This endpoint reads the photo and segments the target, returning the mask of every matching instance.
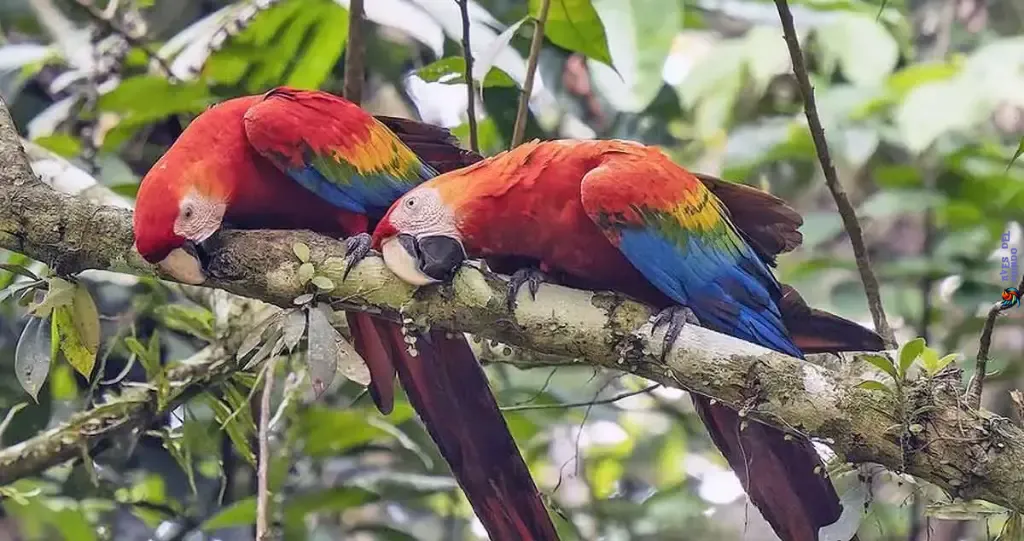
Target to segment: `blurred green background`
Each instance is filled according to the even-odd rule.
[[[985,310],[1020,277],[1000,277],[1000,257],[1021,246],[1020,209],[1024,207],[1024,165],[1007,166],[1024,132],[1024,4],[1016,0],[809,0],[791,2],[830,146],[841,179],[861,218],[889,317],[901,341],[920,335],[941,352],[974,356]],[[624,138],[661,146],[686,168],[761,187],[790,201],[805,217],[803,247],[781,258],[777,275],[815,305],[871,326],[849,243],[821,176],[773,2],[755,0],[553,0],[527,127],[528,138]],[[284,84],[341,93],[348,24],[348,0],[291,0],[230,3],[218,0],[0,0],[0,90],[24,136],[67,160],[119,194],[133,198],[140,178],[194,116],[220,100]],[[558,407],[610,397],[646,386],[639,378],[578,367],[521,369],[493,364],[487,369],[500,404],[545,406],[506,412],[506,417],[540,485],[562,517],[558,527],[567,540],[776,540],[708,439],[684,392],[666,389],[587,407]],[[254,425],[245,400],[256,378],[248,373],[159,420],[143,438],[118,440],[90,466],[66,465],[3,488],[1,539],[252,540],[255,512]],[[271,475],[280,527],[286,539],[481,540],[483,532],[404,398],[390,417],[380,416],[354,383],[338,384],[318,401],[294,377],[278,386],[289,399],[274,439]],[[26,321],[16,302],[0,304],[0,412],[30,402],[13,416],[1,440],[7,447],[90,406],[105,392],[146,375],[126,341],[152,345],[161,364],[186,358],[206,343],[160,304],[181,298],[155,281],[93,273],[86,280],[102,315],[101,360],[90,382],[56,363],[35,405],[13,378],[14,350]],[[374,113],[416,118],[450,128],[469,146],[459,10],[454,0],[366,0],[367,56],[362,105]],[[538,1],[482,0],[470,5],[472,44],[483,86],[478,115],[481,149],[488,156],[508,147],[533,26],[528,22],[507,36],[503,31],[537,9]],[[878,483],[859,532],[863,541],[996,539],[1007,516],[999,512],[952,517],[925,511],[937,493],[908,479],[888,475]],[[1008,389],[1021,386],[1022,317],[1012,310],[996,329],[985,407],[1011,417]],[[14,278],[0,270],[0,290]]]

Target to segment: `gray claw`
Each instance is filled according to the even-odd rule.
[[[661,311],[650,319],[653,325],[652,332],[657,331],[661,326],[668,325],[668,329],[664,338],[661,360],[665,361],[668,353],[680,334],[686,324],[700,325],[699,321],[691,309],[684,306],[671,306]]]
[[[548,281],[547,275],[535,268],[524,268],[515,271],[511,276],[509,280],[506,300],[509,311],[513,311],[516,308],[518,291],[526,284],[531,295],[531,299],[534,300],[542,282]]]
[[[346,249],[346,268],[343,274],[343,281],[346,279],[349,273],[354,267],[358,263],[367,256],[370,250],[372,242],[370,234],[364,232],[345,239]]]

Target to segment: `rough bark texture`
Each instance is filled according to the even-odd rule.
[[[296,241],[308,244],[316,271],[331,278],[337,286],[330,296],[339,307],[379,312],[418,325],[429,323],[539,352],[543,363],[584,363],[627,371],[667,385],[708,395],[743,412],[749,418],[824,440],[852,462],[874,462],[930,481],[961,497],[983,499],[1024,512],[1024,431],[1005,419],[963,406],[958,371],[952,369],[932,381],[920,380],[906,388],[907,411],[918,412],[913,419],[897,419],[890,412],[898,411],[890,394],[857,388],[859,381],[878,376],[868,365],[853,358],[841,363],[827,356],[808,363],[692,325],[686,327],[666,361],[661,361],[660,335],[650,336],[651,308],[617,295],[542,285],[535,302],[525,299],[510,313],[503,298],[506,285],[501,277],[469,267],[462,269],[450,287],[415,290],[389,273],[378,256],[367,257],[343,282],[345,246],[342,242],[308,232],[264,231],[233,231],[217,235],[207,246],[211,253],[209,286],[281,306],[291,306],[293,298],[305,292],[296,276],[299,263],[290,248]],[[8,115],[0,108],[0,247],[16,250],[68,273],[90,268],[141,274],[154,272],[133,250],[130,212],[61,194],[37,181],[23,155]],[[0,483],[40,471],[73,455],[83,441],[92,442],[97,435],[141,426],[155,406],[154,391],[136,390],[20,445],[0,451]],[[169,374],[184,388],[207,385],[239,368],[223,343],[200,359],[176,365]]]

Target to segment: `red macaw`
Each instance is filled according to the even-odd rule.
[[[884,349],[880,336],[846,319],[808,307],[793,289],[778,283],[769,269],[776,254],[793,249],[801,242],[799,215],[778,198],[754,188],[689,173],[656,148],[625,141],[562,141],[532,142],[424,183],[399,198],[374,229],[373,246],[381,250],[386,264],[402,279],[419,286],[434,282],[446,271],[423,259],[421,246],[426,239],[435,250],[430,260],[460,264],[463,257],[510,257],[532,261],[545,273],[557,272],[568,286],[619,291],[663,309],[654,319],[656,327],[667,325],[666,352],[687,321],[800,358],[807,352]],[[757,507],[781,538],[790,541],[817,540],[819,528],[837,521],[842,510],[838,498],[810,441],[785,437],[781,430],[753,422],[740,433],[738,413],[700,396],[693,396],[699,415]],[[519,273],[510,281],[510,304],[526,281],[535,295],[540,274]],[[438,253],[438,246],[445,246],[449,253]]]
[[[349,237],[349,251],[353,260],[370,248],[369,228],[399,196],[426,179],[480,158],[460,148],[447,130],[407,120],[371,116],[349,101],[326,93],[277,88],[265,94],[229,100],[209,109],[194,120],[142,180],[133,217],[137,249],[146,259],[183,281],[200,284],[205,278],[196,248],[222,227],[309,229],[331,235]],[[464,337],[437,330],[418,342],[415,353],[408,352],[399,324],[354,311],[347,314],[356,350],[366,359],[371,375],[370,393],[382,414],[393,408],[393,383],[396,371],[410,401],[446,459],[491,538],[498,541],[553,540],[559,539],[536,487],[489,389],[487,379]]]

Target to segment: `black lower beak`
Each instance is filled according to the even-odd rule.
[[[199,261],[204,273],[208,267],[209,261],[209,254],[203,247],[201,243],[198,244],[190,240],[186,240],[181,247],[184,251]]]
[[[459,240],[452,237],[442,235],[426,236],[417,239],[404,234],[399,236],[398,240],[410,254],[414,254],[419,262],[420,270],[429,277],[440,281],[448,281],[453,277],[466,258],[466,253],[462,244]]]

